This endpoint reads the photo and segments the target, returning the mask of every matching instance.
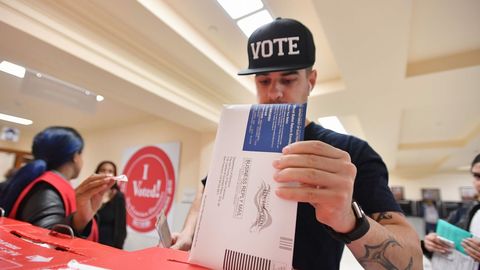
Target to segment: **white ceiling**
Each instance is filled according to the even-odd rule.
[[[54,85],[27,73],[27,78],[21,79],[0,73],[0,111],[34,120],[31,130],[38,131],[50,124],[72,125],[82,130],[93,130],[161,117],[201,131],[215,131],[222,103],[255,103],[255,91],[251,77],[237,77],[236,72],[247,65],[245,36],[214,0],[89,0],[73,1],[27,0],[0,0],[0,57],[76,86],[104,95],[107,99],[101,104],[68,90],[68,85]],[[480,148],[480,0],[397,0],[393,1],[313,0],[262,0],[274,17],[289,17],[299,19],[312,30],[316,42],[319,79],[309,103],[308,118],[315,120],[319,117],[336,115],[343,121],[348,131],[369,141],[382,156],[392,172],[411,177],[456,170],[460,166],[466,166]]]

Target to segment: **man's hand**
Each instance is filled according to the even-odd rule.
[[[184,234],[175,232],[176,233],[172,233],[172,245],[170,248],[179,250],[188,251],[191,249],[192,241],[192,236],[188,235],[188,236]]]
[[[476,238],[467,238],[463,240],[461,244],[462,246],[465,250],[467,254],[475,260],[475,261],[480,262],[480,239]]]
[[[430,233],[424,237],[424,245],[427,250],[431,252],[437,252],[445,254],[445,253],[449,253],[452,248],[453,247],[444,242],[439,239],[436,233]]]
[[[274,180],[280,183],[285,183],[296,182],[300,185],[285,185],[278,188],[276,194],[280,197],[289,200],[309,203],[315,207],[316,215],[317,220],[331,227],[338,232],[345,233],[351,231],[355,225],[355,217],[351,207],[354,182],[356,174],[356,167],[352,164],[348,153],[320,141],[302,141],[286,146],[283,150],[283,154],[278,160],[274,161],[273,165],[278,171],[274,176]]]
[[[196,194],[191,207],[185,221],[184,227],[181,233],[172,233],[172,245],[170,248],[179,250],[190,251],[193,240],[195,228],[201,204],[204,188],[203,184],[199,183]]]

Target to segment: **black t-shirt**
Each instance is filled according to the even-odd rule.
[[[366,142],[353,136],[341,134],[335,132],[324,128],[312,122],[306,127],[304,140],[318,140],[324,142],[349,153],[353,164],[357,167],[357,173],[354,186],[353,198],[359,203],[364,211],[368,215],[374,213],[390,211],[402,212],[400,208],[396,202],[388,186],[388,173],[386,167],[381,158]],[[297,269],[339,269],[340,260],[343,252],[344,244],[332,238],[323,225],[316,220],[314,208],[309,203],[298,203],[293,265]]]
[[[113,198],[102,206],[98,211],[95,217],[96,218],[99,230],[99,242],[103,244],[121,249],[123,248],[124,243],[126,236],[126,217],[125,198],[123,193],[117,190],[117,191]]]
[[[357,173],[354,186],[353,198],[357,201],[367,215],[374,213],[390,211],[401,212],[400,208],[396,202],[388,186],[388,173],[385,165],[380,156],[369,146],[367,142],[353,136],[341,134],[335,132],[324,128],[312,122],[305,129],[305,136],[304,140],[318,140],[324,142],[349,153],[352,163],[357,167]],[[344,245],[343,243],[334,239],[326,230],[323,224],[317,221],[314,208],[308,203],[298,203],[294,249],[293,262],[294,269],[339,269],[340,261],[342,256]],[[205,184],[206,178],[201,181]]]

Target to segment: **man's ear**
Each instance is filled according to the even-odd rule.
[[[316,82],[317,75],[317,71],[314,69],[310,71],[308,75],[309,90],[310,92],[312,91],[314,86]]]

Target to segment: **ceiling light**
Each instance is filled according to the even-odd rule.
[[[327,116],[329,117],[324,117],[318,118],[318,120],[321,126],[322,126],[325,128],[330,129],[339,133],[346,134],[348,134],[343,126],[339,120],[336,116]]]
[[[232,19],[236,19],[251,13],[260,9],[264,6],[261,0],[244,0],[240,1],[236,0],[216,0],[229,15]]]
[[[24,78],[26,70],[24,67],[17,65],[7,61],[2,61],[0,64],[0,70],[20,78]]]
[[[460,166],[456,168],[458,171],[469,171],[471,170],[471,166],[469,165],[463,165],[465,166]]]
[[[1,113],[0,114],[0,120],[2,120],[19,124],[26,125],[30,125],[34,122],[31,120],[27,119],[18,117],[5,114]]]
[[[263,25],[273,21],[273,19],[269,12],[266,10],[262,10],[258,12],[241,19],[237,21],[237,24],[246,36],[248,37],[259,27]]]
[[[64,86],[62,89],[66,90],[70,90],[81,93],[82,94],[89,97],[94,98],[99,102],[104,100],[104,96],[98,95],[94,92],[84,88],[75,85],[64,81],[50,75],[41,73],[32,69],[28,68],[27,71],[28,73],[33,75],[33,74],[39,79],[47,81],[50,83],[55,83],[53,84]],[[26,77],[29,78],[29,75]]]

